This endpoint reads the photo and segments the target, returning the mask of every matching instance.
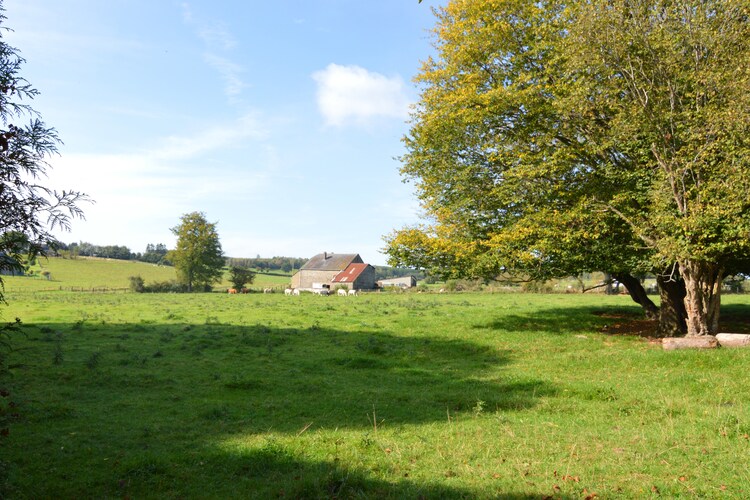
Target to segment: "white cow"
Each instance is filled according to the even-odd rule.
[[[284,292],[286,296],[287,295],[292,295],[294,291],[292,288],[286,288]]]
[[[264,294],[268,294],[273,293],[273,289],[271,288],[264,288],[263,292]]]
[[[321,296],[328,296],[329,294],[329,290],[327,289],[321,289],[317,290],[314,290],[314,293]]]
[[[352,289],[348,291],[348,295],[351,296],[356,296],[358,295],[358,291],[354,289]]]
[[[300,294],[300,290],[298,289],[293,289],[292,295],[293,294],[295,296],[299,296]]]
[[[337,293],[337,295],[342,296],[347,296],[347,291],[344,289],[339,289]]]

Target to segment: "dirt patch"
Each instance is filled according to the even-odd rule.
[[[635,335],[650,339],[659,339],[657,334],[658,320],[650,320],[643,318],[635,318],[631,315],[624,313],[603,313],[595,313],[596,316],[610,320],[611,321],[600,329],[600,332],[611,335]],[[720,316],[720,332],[743,333],[750,334],[750,316],[732,313]]]
[[[645,319],[634,319],[623,314],[622,318],[612,317],[613,321],[603,326],[599,331],[608,335],[632,335],[650,339],[657,339],[657,333],[658,321]],[[610,316],[601,316],[605,318]]]

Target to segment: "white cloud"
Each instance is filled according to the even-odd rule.
[[[242,79],[240,75],[244,70],[244,68],[228,59],[211,53],[204,54],[204,58],[209,65],[218,71],[225,83],[224,92],[226,96],[231,97],[238,96],[247,85]]]
[[[219,23],[209,24],[198,21],[194,15],[188,2],[181,4],[183,22],[193,28],[197,37],[201,39],[207,50],[203,57],[205,62],[217,71],[224,81],[224,95],[231,99],[235,99],[248,86],[243,80],[241,75],[244,71],[244,67],[222,54],[230,51],[238,46],[235,38],[226,27]]]
[[[230,50],[237,46],[237,42],[235,39],[225,27],[217,25],[218,26],[204,27],[200,27],[198,30],[199,37],[210,47],[217,47],[223,50]]]
[[[193,15],[191,7],[187,2],[180,3],[180,7],[182,11],[182,17],[184,22],[188,23],[192,23],[193,21]]]
[[[247,140],[261,140],[267,137],[268,133],[259,120],[255,115],[249,114],[229,124],[213,126],[190,136],[171,136],[163,139],[161,145],[147,153],[148,156],[158,160],[183,160],[192,158],[204,152],[240,146]]]
[[[223,207],[239,205],[250,196],[263,194],[267,189],[276,166],[274,150],[264,143],[266,135],[255,116],[246,116],[232,123],[208,128],[191,136],[164,138],[157,147],[138,153],[124,155],[108,154],[66,154],[52,159],[52,167],[47,184],[56,189],[74,189],[88,194],[97,204],[83,206],[87,221],[76,221],[73,226],[75,238],[100,244],[130,244],[135,250],[149,241],[141,238],[155,238],[160,229],[164,235],[181,214],[198,209],[208,211],[211,218]],[[228,164],[212,162],[210,153],[232,147],[246,147],[252,145],[249,152],[255,160],[253,169],[248,169],[245,164]],[[63,241],[69,241],[73,235],[59,234]]]
[[[344,66],[330,63],[325,69],[311,75],[318,85],[317,98],[319,109],[328,125],[340,126],[350,122],[363,123],[375,117],[407,118],[410,103],[406,93],[406,85],[400,76],[389,77],[370,71],[358,66]]]

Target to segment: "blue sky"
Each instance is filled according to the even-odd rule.
[[[75,189],[88,193],[97,203],[85,207],[87,220],[75,222],[72,232],[59,234],[61,241],[127,245],[133,251],[143,251],[147,243],[175,244],[170,228],[178,224],[181,214],[200,210],[217,225],[225,255],[238,257],[311,256],[320,252],[360,253],[367,263],[384,264],[382,235],[418,220],[419,208],[410,185],[401,182],[397,157],[404,152],[401,139],[408,129],[408,110],[419,94],[411,79],[432,51],[429,31],[435,23],[431,8],[443,3],[436,0],[275,0],[271,1],[145,0],[4,0],[6,26],[14,30],[2,36],[27,59],[21,74],[42,93],[32,104],[64,140],[47,183],[57,189]]]

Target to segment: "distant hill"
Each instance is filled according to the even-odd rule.
[[[10,291],[83,288],[105,288],[114,289],[129,288],[129,276],[141,275],[146,281],[162,281],[175,279],[175,269],[167,266],[160,266],[143,262],[89,257],[79,257],[72,259],[56,257],[38,259],[36,265],[31,268],[33,275],[24,277],[9,277],[6,281],[6,289]],[[49,280],[44,277],[45,272],[49,272]]]
[[[88,257],[79,257],[72,259],[51,256],[49,259],[39,259],[36,265],[32,267],[33,276],[16,277],[4,276],[6,291],[31,291],[61,289],[65,290],[76,289],[125,289],[129,287],[129,277],[138,275],[142,277],[147,284],[152,282],[174,280],[176,277],[175,268],[137,261]],[[273,287],[282,288],[290,282],[290,278],[280,273],[266,274],[259,273],[252,287]],[[229,287],[227,280],[216,285],[214,289],[219,290]],[[45,272],[49,272],[49,280],[44,276]]]

